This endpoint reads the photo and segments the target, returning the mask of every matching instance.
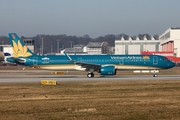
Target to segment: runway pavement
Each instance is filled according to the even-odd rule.
[[[139,80],[180,80],[180,75],[159,75],[156,77],[151,76],[153,75],[121,75],[107,76],[95,75],[95,77],[93,78],[88,78],[87,79],[86,74],[80,75],[72,75],[68,74],[64,75],[51,75],[51,71],[41,70],[5,70],[0,70],[0,83],[20,83],[35,82],[39,82],[42,80],[55,80],[58,82],[64,82],[69,81],[67,82],[74,81],[111,81],[115,81],[132,80],[132,81]]]

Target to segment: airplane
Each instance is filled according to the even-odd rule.
[[[92,78],[90,77],[94,77],[94,72],[98,72],[102,75],[116,75],[117,70],[151,70],[155,71],[161,69],[167,69],[171,68],[175,66],[175,63],[166,58],[166,57],[158,55],[118,55],[114,54],[92,55],[79,55],[75,54],[73,55],[69,55],[64,51],[64,55],[38,55],[32,52],[18,36],[16,33],[9,33],[10,44],[11,44],[13,51],[13,57],[9,57],[8,56],[7,61],[14,63],[20,64],[31,67],[44,69],[51,70],[80,70],[87,71],[87,77]],[[157,77],[156,72],[154,72],[152,76]]]

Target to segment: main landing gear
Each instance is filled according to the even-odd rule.
[[[88,78],[94,77],[94,72],[93,74],[94,70],[92,67],[90,70],[89,68],[89,71],[87,75]]]
[[[154,69],[153,76],[153,77],[157,77],[156,71]]]
[[[87,75],[88,78],[94,77],[94,73],[93,72],[89,72]]]

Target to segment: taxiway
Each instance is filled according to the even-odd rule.
[[[0,83],[18,83],[35,82],[39,82],[42,80],[55,80],[58,82],[64,82],[69,81],[67,82],[74,81],[111,81],[115,81],[132,80],[132,81],[139,80],[180,80],[180,75],[159,75],[156,77],[151,76],[153,75],[121,75],[107,76],[95,75],[95,77],[93,78],[88,78],[87,79],[86,74],[80,75],[81,74],[77,75],[66,74],[64,75],[51,75],[51,73],[50,71],[42,70],[6,70],[7,71],[0,70]]]

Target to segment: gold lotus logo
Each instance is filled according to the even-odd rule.
[[[29,52],[26,51],[28,50],[27,46],[22,46],[22,44],[21,44],[19,39],[17,45],[16,43],[13,39],[12,41],[13,45],[13,49],[14,57],[27,57],[33,55]]]
[[[143,56],[143,59],[149,59],[149,56]]]

